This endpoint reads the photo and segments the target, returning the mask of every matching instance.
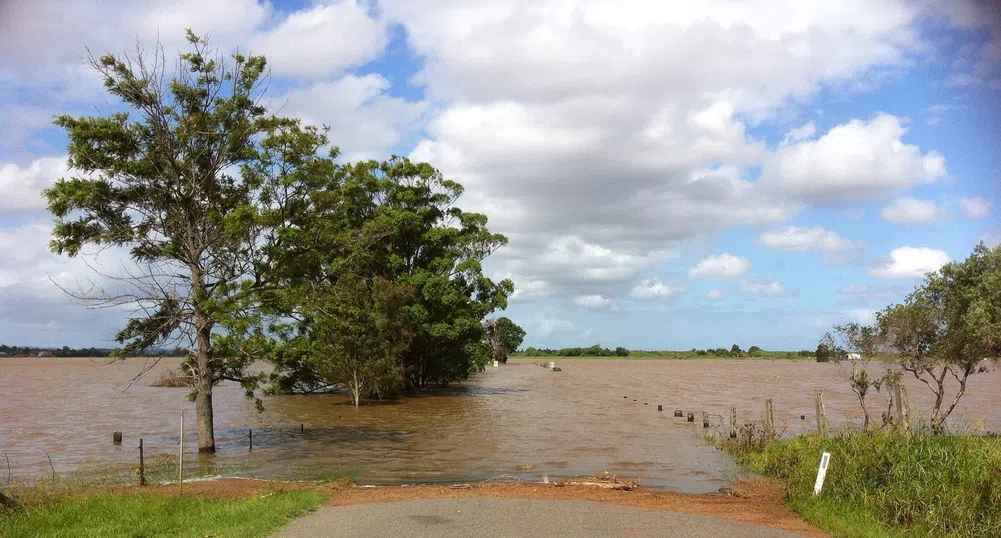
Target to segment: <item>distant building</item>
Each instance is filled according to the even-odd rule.
[[[0,352],[0,357],[8,357],[8,354],[5,352]]]
[[[49,351],[42,351],[38,352],[37,357],[42,358],[46,358],[53,357],[53,353]]]
[[[863,356],[859,353],[847,353],[846,357],[850,360],[860,360]]]

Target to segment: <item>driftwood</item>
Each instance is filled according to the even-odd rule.
[[[557,479],[554,483],[555,487],[572,486],[579,486],[598,487],[604,489],[630,491],[638,487],[637,483],[633,481],[621,480],[614,476],[606,472],[592,477],[587,477],[580,480],[571,480],[563,478]]]

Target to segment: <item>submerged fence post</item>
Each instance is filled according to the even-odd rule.
[[[704,429],[709,428],[709,419],[708,412],[704,411],[702,413],[703,427]]]
[[[737,437],[737,414],[736,407],[730,407],[730,438],[733,439]]]
[[[9,457],[5,452],[5,458],[6,460],[8,473],[7,474],[7,484],[9,487],[11,480],[11,468],[10,464]]]
[[[140,438],[139,443],[139,486],[141,487],[146,485],[145,477],[144,458],[144,453],[143,440],[144,439]]]
[[[815,396],[816,418],[818,432],[822,437],[826,437],[828,434],[828,425],[826,417],[826,413],[823,396],[823,390],[819,391],[816,391]]]
[[[121,445],[122,443],[122,432],[115,431],[114,433],[113,431],[113,444],[116,445]]]
[[[769,439],[773,438],[775,433],[774,420],[773,404],[772,399],[766,399],[766,414],[765,418],[766,424],[766,432]]]
[[[249,451],[252,452],[253,448],[253,440],[252,429],[248,431],[249,445]]]

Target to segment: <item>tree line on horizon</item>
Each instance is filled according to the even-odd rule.
[[[11,346],[0,344],[0,352],[12,357],[25,357],[36,356],[41,353],[49,353],[54,357],[112,357],[117,348],[72,348],[68,346],[56,347],[21,346]],[[139,354],[154,356],[183,357],[188,355],[189,350],[184,348],[174,348],[172,349],[154,349],[144,350]]]
[[[237,382],[261,406],[256,391],[272,394],[346,390],[356,406],[364,398],[390,398],[412,389],[458,382],[517,348],[525,332],[510,321],[488,323],[489,315],[505,308],[515,286],[509,278],[496,282],[483,275],[482,260],[508,243],[505,236],[489,232],[485,215],[463,211],[456,205],[464,189],[430,165],[398,157],[344,164],[326,136],[327,129],[270,114],[264,104],[268,78],[264,56],[218,55],[201,38],[188,31],[189,52],[181,54],[172,75],[160,47],[152,55],[91,57],[91,65],[128,111],[93,117],[58,116],[54,122],[68,134],[71,178],[61,178],[44,193],[56,221],[50,245],[54,253],[78,256],[87,246],[124,248],[135,265],[126,276],[107,279],[109,289],[64,291],[93,307],[139,306],[116,336],[118,358],[134,356],[151,347],[183,347],[191,350],[182,368],[192,379],[200,452],[215,452],[212,387],[222,380]],[[256,361],[267,361],[274,367],[266,374],[248,369]]]

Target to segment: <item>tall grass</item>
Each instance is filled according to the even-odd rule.
[[[868,432],[846,432],[839,437],[826,439],[815,435],[765,442],[750,436],[722,443],[723,447],[736,455],[738,461],[756,472],[782,480],[786,484],[790,505],[807,518],[839,536],[924,536],[1001,537],[1001,439],[992,437],[938,436],[922,433],[906,436],[897,432],[880,430]],[[814,497],[813,488],[821,455],[825,451],[831,453],[830,465],[822,493]]]

